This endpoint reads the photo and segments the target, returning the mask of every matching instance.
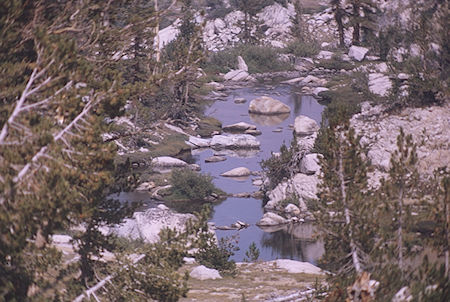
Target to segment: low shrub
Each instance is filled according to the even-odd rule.
[[[255,242],[252,242],[249,247],[245,254],[244,262],[254,262],[258,260],[260,253],[259,249],[256,246]]]
[[[285,199],[280,202],[280,206],[281,208],[285,208],[288,204],[292,204],[297,206],[298,208],[300,204],[299,202],[299,198],[296,194],[292,194],[288,196],[287,195],[286,199]]]
[[[291,143],[291,147],[289,148],[284,144],[280,147],[280,151],[279,155],[272,155],[269,159],[261,161],[261,166],[265,174],[269,178],[270,182],[267,189],[270,190],[274,189],[275,187],[285,179],[289,178],[291,175],[299,165],[297,165],[293,162],[296,157],[294,156],[298,150],[297,139],[296,141],[295,136]]]
[[[249,73],[260,73],[281,71],[286,70],[290,70],[292,66],[279,60],[278,56],[281,51],[277,48],[262,46],[247,44],[242,44],[236,47],[224,50],[219,52],[211,53],[209,57],[202,67],[207,73],[224,73],[237,68],[237,56],[242,56],[249,69]]]
[[[171,178],[172,190],[175,197],[181,199],[187,199],[191,200],[200,201],[211,195],[215,189],[215,187],[212,182],[212,177],[209,175],[203,175],[195,172],[187,168],[173,170]]]
[[[198,249],[194,256],[197,262],[207,267],[217,269],[224,275],[236,275],[236,265],[234,261],[229,259],[230,257],[234,255],[234,251],[238,250],[235,243],[237,242],[236,235],[233,237],[222,238],[218,243],[214,232],[211,232],[207,223],[208,222],[212,211],[210,205],[204,205],[201,211],[195,213],[197,219],[192,226],[188,224],[187,229],[192,228],[196,230],[196,234],[193,246]]]
[[[326,60],[324,59],[319,61],[318,67],[322,67],[326,69],[335,70],[343,70],[341,69],[347,70],[351,70],[355,67],[352,63],[344,61],[342,59],[335,57],[330,58],[332,59]]]
[[[217,244],[216,243],[214,237],[210,234],[212,236],[208,236],[200,240],[200,244],[198,252],[195,255],[195,259],[201,264],[207,267],[216,269],[225,275],[236,275],[236,264],[234,260],[230,260],[229,258],[234,255],[234,251],[238,249],[234,244],[230,238],[221,238]]]
[[[292,54],[298,57],[312,57],[318,54],[320,50],[320,49],[319,45],[315,42],[308,42],[299,40],[295,40],[291,42],[284,48],[284,53]]]

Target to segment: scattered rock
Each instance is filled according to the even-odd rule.
[[[296,135],[303,136],[312,135],[312,134],[317,132],[320,128],[316,121],[306,116],[301,115],[295,118],[294,126],[294,130],[296,134]]]
[[[389,78],[389,77],[381,73],[371,73],[373,74],[369,74],[369,80],[368,84],[369,86],[369,90],[373,93],[384,97],[388,95],[389,91],[392,87],[392,83]]]
[[[176,158],[165,156],[161,156],[163,157],[157,157],[152,159],[152,165],[156,166],[157,167],[184,167],[188,166],[188,164],[182,160]]]
[[[189,264],[194,264],[196,262],[195,258],[189,257],[184,257],[183,259],[184,263]]]
[[[67,235],[66,235],[55,234],[51,236],[53,245],[54,244],[71,244],[72,238],[71,236]]]
[[[317,59],[323,59],[328,60],[332,59],[332,58],[334,54],[333,52],[327,51],[322,50],[322,52],[321,50],[317,56]]]
[[[259,226],[272,226],[276,225],[285,224],[289,222],[288,220],[282,217],[281,216],[271,212],[266,212],[261,219],[261,220],[256,223]]]
[[[391,301],[392,302],[409,302],[413,300],[413,297],[410,292],[411,292],[408,286],[404,286],[395,294]]]
[[[225,161],[227,158],[223,156],[212,156],[205,159],[206,164],[207,163],[214,163],[218,162]]]
[[[358,61],[362,61],[369,50],[368,48],[352,45],[349,50],[348,56],[353,59]]]
[[[259,130],[256,130],[251,129],[247,130],[243,133],[255,136],[261,135],[263,133]]]
[[[205,139],[192,136],[190,136],[188,141],[187,143],[192,146],[196,148],[205,148],[209,147],[211,143],[211,139]]]
[[[299,77],[295,78],[281,82],[281,83],[286,84],[294,84],[302,81],[303,79],[304,81],[304,77]]]
[[[234,81],[238,82],[245,81],[255,81],[255,79],[251,76],[250,76],[248,72],[244,70],[231,70],[226,74],[224,75],[224,79],[228,81]]]
[[[211,82],[207,83],[207,86],[209,86],[213,89],[219,91],[225,90],[225,85],[221,83],[215,82]]]
[[[242,104],[246,103],[247,100],[244,98],[235,98],[234,101],[234,103],[238,104]]]
[[[254,179],[252,183],[254,186],[261,186],[263,185],[263,181],[260,179]]]
[[[303,157],[300,163],[300,172],[304,174],[311,175],[316,173],[321,170],[320,169],[319,160],[319,154],[315,153],[311,154],[308,154]]]
[[[224,177],[242,177],[249,176],[251,175],[251,171],[247,168],[243,167],[239,167],[228,171],[221,174],[220,175]]]
[[[299,208],[295,205],[291,203],[284,208],[284,212],[293,216],[297,216],[300,215],[301,212]]]
[[[262,96],[251,101],[248,109],[249,113],[268,115],[285,114],[290,112],[290,107],[279,101],[270,97]]]
[[[213,280],[218,279],[222,279],[222,278],[217,270],[208,268],[202,265],[196,267],[191,271],[190,276],[191,277],[200,280],[206,280],[211,279]]]
[[[324,272],[318,267],[308,262],[302,262],[293,260],[285,259],[277,259],[279,260],[270,261],[273,262],[279,268],[286,270],[289,273],[303,273],[307,274],[324,275]]]
[[[248,67],[244,60],[241,56],[238,56],[238,68],[239,70],[243,70],[248,72]]]
[[[314,94],[317,98],[321,92],[328,91],[329,89],[325,87],[317,87],[312,90],[312,94]]]
[[[223,129],[224,131],[229,132],[235,133],[238,132],[244,132],[247,130],[255,130],[257,129],[256,126],[244,122],[240,122],[230,125],[224,126]]]
[[[216,135],[212,137],[211,142],[211,147],[216,148],[220,148],[237,149],[241,148],[248,149],[256,149],[260,147],[260,142],[256,140],[254,136],[246,134],[240,134],[236,135]]]
[[[281,201],[286,199],[292,195],[292,194],[296,194],[299,198],[299,207],[302,212],[306,212],[307,209],[305,201],[312,201],[317,200],[317,188],[319,181],[317,175],[307,175],[300,173],[298,173],[291,179],[283,182],[277,185],[273,190],[268,192],[266,197],[270,198],[265,207],[266,210],[270,210],[279,209],[279,205]]]
[[[123,223],[115,226],[109,229],[109,232],[113,233],[121,237],[129,238],[134,240],[141,239],[148,243],[153,243],[159,241],[159,232],[164,228],[174,228],[180,231],[184,230],[187,221],[191,219],[195,219],[195,216],[191,214],[180,214],[172,211],[163,205],[159,205],[158,207],[149,209],[144,212],[135,212],[132,218],[125,219]]]
[[[155,188],[156,186],[154,182],[144,182],[140,184],[136,189],[136,191],[149,191]]]

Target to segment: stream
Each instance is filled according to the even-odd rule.
[[[240,122],[245,122],[256,125],[262,134],[256,137],[261,144],[260,150],[244,151],[229,154],[226,161],[214,163],[205,163],[205,159],[213,155],[215,151],[211,149],[193,152],[194,161],[201,166],[202,173],[210,173],[216,186],[228,193],[256,192],[259,188],[252,184],[252,179],[256,176],[251,176],[246,179],[238,180],[219,176],[220,174],[237,167],[246,167],[252,171],[261,171],[260,162],[270,157],[272,152],[278,152],[282,144],[290,145],[293,135],[292,126],[297,115],[305,115],[315,120],[320,124],[323,107],[312,96],[303,96],[286,85],[249,87],[230,90],[227,97],[212,104],[204,113],[221,121],[224,126]],[[211,221],[218,226],[228,226],[239,220],[249,224],[248,228],[237,231],[227,231],[215,230],[218,238],[237,236],[239,249],[232,258],[237,261],[243,261],[245,254],[250,244],[254,242],[260,252],[259,260],[270,260],[282,258],[309,262],[315,264],[317,260],[324,252],[323,244],[313,239],[314,227],[309,223],[282,226],[266,232],[254,224],[260,220],[264,213],[261,200],[252,198],[240,198],[230,197],[220,203],[214,205],[214,212]],[[270,96],[282,102],[291,107],[291,113],[280,116],[249,115],[248,107],[250,100],[263,95]],[[247,103],[237,104],[233,101],[237,98],[245,98]]]

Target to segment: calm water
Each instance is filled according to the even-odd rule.
[[[261,144],[260,150],[232,152],[226,156],[226,161],[215,163],[205,163],[206,158],[212,156],[215,151],[210,149],[193,151],[189,162],[195,162],[201,166],[202,173],[207,173],[213,176],[215,185],[228,193],[252,192],[257,191],[258,187],[252,185],[253,176],[240,180],[218,176],[222,173],[237,167],[246,167],[253,171],[261,171],[260,162],[270,157],[272,152],[278,152],[283,143],[289,145],[292,139],[292,128],[288,125],[293,125],[296,115],[306,115],[320,123],[323,108],[314,98],[297,94],[288,86],[278,86],[274,87],[257,87],[237,89],[232,90],[224,101],[217,101],[206,110],[206,114],[214,117],[221,121],[224,126],[239,122],[245,122],[256,125],[263,134],[256,137]],[[236,238],[239,249],[232,258],[237,261],[242,261],[250,244],[254,242],[260,251],[260,260],[291,259],[310,262],[315,264],[324,251],[323,244],[312,239],[314,231],[314,226],[310,224],[290,225],[264,230],[256,226],[256,222],[260,220],[264,213],[261,200],[252,198],[237,198],[231,197],[214,205],[214,211],[211,220],[218,226],[228,226],[239,220],[251,225],[247,228],[239,231],[216,231],[218,238],[231,237]],[[250,100],[263,95],[270,96],[283,102],[291,107],[291,113],[281,116],[251,116],[247,113]],[[124,201],[143,201],[147,207],[155,206],[158,202],[153,201],[147,193],[134,192],[122,193],[114,197]],[[190,204],[185,208],[186,204],[178,204],[173,206],[178,211],[183,212],[201,209],[199,204],[195,208]],[[243,104],[234,104],[234,98],[244,98],[248,101]],[[282,132],[273,132],[278,129]]]
[[[275,87],[257,87],[237,89],[232,91],[224,101],[217,101],[206,110],[206,114],[220,120],[224,126],[239,122],[245,122],[256,125],[263,134],[256,137],[261,143],[260,150],[237,155],[233,154],[228,156],[226,161],[215,163],[205,163],[204,159],[214,154],[213,150],[196,151],[192,155],[202,169],[202,173],[208,173],[214,177],[214,184],[228,193],[252,192],[259,189],[251,184],[253,176],[241,181],[218,176],[222,173],[237,167],[246,167],[253,171],[261,171],[260,162],[270,157],[272,152],[278,152],[280,147],[284,143],[289,145],[292,138],[292,128],[288,125],[293,125],[296,115],[306,115],[320,123],[323,108],[313,97],[296,94],[289,86],[279,86]],[[250,244],[254,241],[260,251],[260,260],[267,260],[285,258],[306,261],[314,263],[323,252],[323,245],[311,239],[313,231],[310,224],[292,226],[266,232],[254,225],[264,214],[261,200],[250,198],[229,198],[214,207],[214,212],[211,221],[220,226],[230,225],[238,220],[243,221],[251,225],[249,228],[238,231],[216,231],[219,238],[237,236],[239,249],[233,258],[237,261],[242,261]],[[262,95],[270,96],[281,101],[291,107],[291,113],[283,116],[256,116],[248,114],[248,105],[251,100]],[[244,98],[248,101],[243,104],[234,104],[234,98]],[[281,132],[274,132],[274,130],[281,130]]]

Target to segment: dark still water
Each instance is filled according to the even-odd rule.
[[[305,115],[320,123],[323,107],[313,97],[299,95],[288,86],[266,87],[254,87],[231,90],[224,101],[217,101],[206,110],[206,114],[214,117],[221,121],[224,126],[239,122],[245,122],[256,125],[263,134],[256,137],[261,144],[260,150],[227,155],[227,161],[215,163],[205,163],[205,159],[213,154],[214,150],[193,151],[193,157],[201,167],[203,173],[208,173],[214,177],[214,184],[228,193],[236,193],[257,191],[258,187],[252,185],[252,176],[242,180],[238,180],[218,176],[222,173],[237,167],[246,167],[252,171],[261,171],[260,162],[270,157],[272,152],[278,152],[283,143],[289,145],[292,139],[292,127],[296,116]],[[214,206],[214,212],[211,221],[218,226],[227,226],[239,220],[250,224],[249,228],[238,231],[216,231],[218,237],[237,237],[239,250],[233,258],[237,261],[242,261],[250,244],[254,242],[260,251],[260,260],[270,260],[282,258],[292,259],[314,263],[323,253],[323,244],[312,239],[314,231],[311,224],[303,224],[292,226],[285,226],[279,229],[263,230],[254,224],[260,220],[264,213],[261,200],[250,198],[229,198]],[[263,95],[269,96],[279,100],[291,107],[291,113],[281,116],[256,116],[248,114],[248,107],[250,100]],[[248,101],[243,104],[234,104],[234,98],[244,98]]]

